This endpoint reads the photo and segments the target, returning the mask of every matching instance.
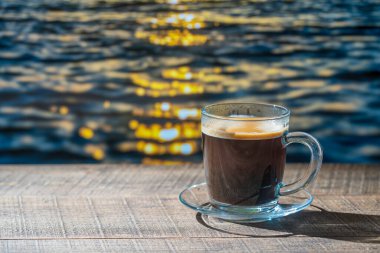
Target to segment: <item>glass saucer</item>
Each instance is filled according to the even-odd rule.
[[[203,183],[195,185],[189,187],[180,193],[179,200],[186,206],[204,215],[206,215],[224,220],[242,223],[253,223],[266,221],[282,217],[301,211],[310,205],[313,199],[313,197],[308,191],[304,189],[294,194],[287,196],[281,196],[277,205],[272,209],[266,212],[252,213],[241,213],[229,212],[216,208],[209,203],[209,196],[206,183]]]

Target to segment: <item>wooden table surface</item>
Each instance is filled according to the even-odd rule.
[[[243,225],[227,223],[220,229],[204,222],[197,213],[183,206],[178,200],[178,193],[187,186],[204,181],[204,174],[200,165],[194,165],[171,167],[152,167],[128,165],[50,165],[45,166],[0,166],[0,252],[80,252],[179,251],[274,252],[317,252],[330,251],[351,252],[380,251],[380,165],[324,165],[315,184],[310,189],[315,197],[313,206],[297,214],[265,223]],[[304,165],[295,164],[287,166],[286,179],[291,180],[302,174]]]

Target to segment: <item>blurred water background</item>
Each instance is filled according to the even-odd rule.
[[[325,148],[325,162],[380,162],[380,2],[373,0],[358,0],[242,1],[220,0],[216,1],[170,0],[125,1],[121,0],[30,0],[0,0],[0,163],[71,163],[94,162],[127,162],[151,164],[171,164],[200,161],[200,107],[205,104],[227,100],[259,101],[284,105],[292,110],[291,130],[307,131],[317,137]],[[291,147],[288,161],[308,161],[308,150]]]

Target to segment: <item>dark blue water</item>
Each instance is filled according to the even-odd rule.
[[[0,0],[0,163],[66,163],[89,162],[141,162],[146,164],[196,162],[201,160],[199,121],[199,107],[218,101],[259,101],[284,105],[292,110],[291,129],[309,132],[319,139],[325,149],[325,162],[353,162],[357,163],[380,162],[380,1],[308,1],[202,1],[160,0],[154,1],[90,0],[84,1]],[[307,150],[290,147],[288,161],[307,161]]]

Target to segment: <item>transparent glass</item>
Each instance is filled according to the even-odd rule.
[[[307,133],[300,132],[288,133],[290,112],[287,108],[277,105],[254,103],[223,103],[208,105],[202,109],[202,137],[203,159],[210,202],[215,207],[225,211],[243,213],[253,213],[266,212],[276,207],[280,196],[293,194],[303,189],[314,181],[321,167],[322,161],[322,148],[316,139]],[[283,177],[286,160],[286,147],[293,143],[299,143],[307,146],[311,153],[311,160],[306,174],[294,182],[284,184]]]
[[[220,209],[209,203],[210,198],[206,183],[194,185],[187,188],[180,193],[179,198],[182,204],[202,214],[202,219],[205,221],[210,219],[210,216],[224,220],[242,223],[250,223],[261,222],[283,217],[289,215],[296,213],[308,207],[313,200],[312,195],[305,189],[301,190],[297,193],[281,197],[278,204],[274,208],[267,212],[231,212]]]

